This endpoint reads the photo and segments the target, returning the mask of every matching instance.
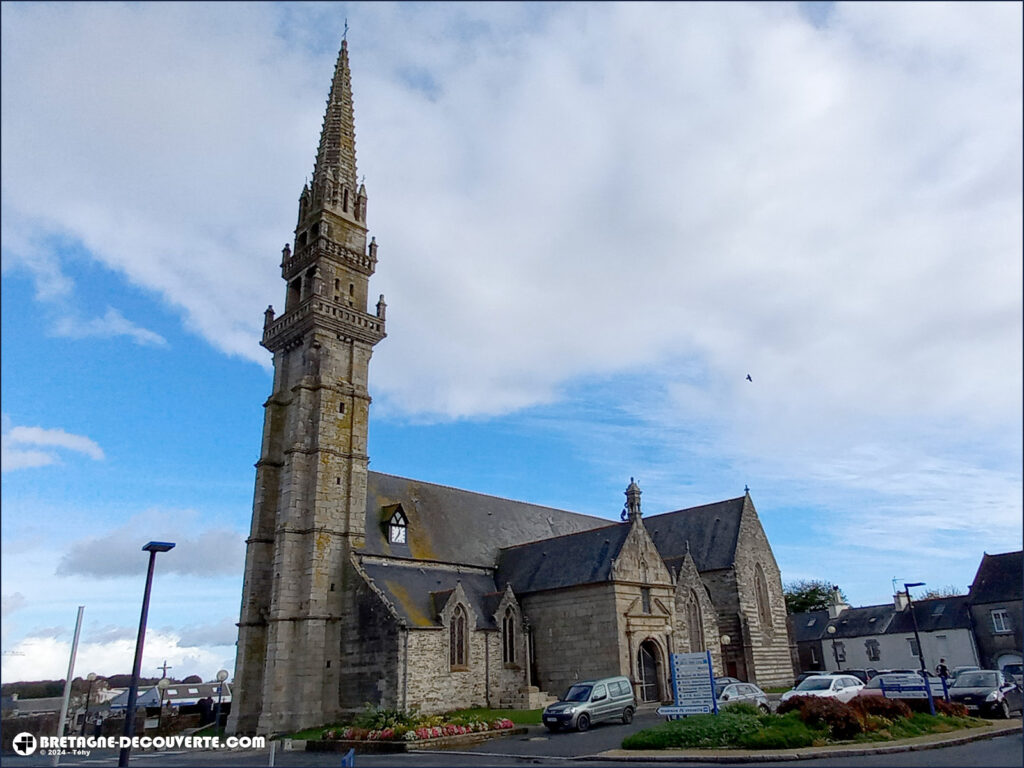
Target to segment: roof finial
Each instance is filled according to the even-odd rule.
[[[625,492],[627,500],[625,509],[623,511],[623,519],[635,520],[641,517],[641,506],[640,501],[641,491],[632,476],[631,481]]]
[[[749,490],[750,492],[749,485],[745,484],[745,489],[744,487],[745,494],[749,495]]]
[[[348,25],[347,17],[345,18],[344,27],[343,38],[343,42],[347,42],[347,34],[349,26]]]

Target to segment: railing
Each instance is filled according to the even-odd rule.
[[[313,241],[295,252],[290,258],[282,262],[282,272],[288,274],[300,270],[321,256],[331,256],[347,262],[359,269],[372,273],[374,269],[376,260],[366,253],[360,253],[350,248],[338,244],[321,235]]]
[[[384,322],[375,316],[333,303],[319,296],[313,296],[308,298],[293,310],[288,312],[265,328],[263,336],[264,342],[268,341],[302,320],[311,314],[315,314],[336,319],[348,325],[367,330],[372,335],[384,335]]]

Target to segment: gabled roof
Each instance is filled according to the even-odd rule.
[[[837,639],[885,634],[889,631],[897,611],[892,603],[868,606],[845,609],[836,619],[828,620],[822,628],[821,638],[827,639],[833,636]],[[828,634],[826,630],[830,624],[835,626],[837,631],[834,635]]]
[[[699,572],[728,568],[733,565],[741,518],[748,496],[643,518],[644,524],[662,557],[673,571],[679,568],[688,546]]]
[[[368,475],[365,546],[361,552],[369,554],[394,555],[459,564],[494,567],[500,548],[610,525],[609,520],[370,471]],[[400,504],[408,520],[408,544],[393,546],[387,541],[382,510]]]
[[[828,613],[827,609],[793,614],[788,617],[792,636],[795,642],[818,640],[828,624]]]
[[[932,598],[913,602],[913,610],[919,631],[927,632],[971,627],[968,615],[968,595],[950,597]],[[895,613],[890,633],[908,633],[914,630],[913,618],[909,610]]]
[[[608,581],[611,571],[611,561],[618,555],[631,527],[631,523],[612,523],[601,528],[501,549],[495,580],[501,590],[509,583],[516,595],[544,590]]]
[[[993,602],[1022,601],[1022,581],[1024,581],[1024,567],[1022,567],[1023,550],[994,555],[984,554],[969,594],[971,604]]]
[[[460,582],[468,600],[478,617],[478,627],[496,627],[493,616],[502,595],[496,590],[493,577],[485,573],[461,571],[455,568],[422,567],[414,563],[388,562],[364,562],[361,567],[374,584],[384,595],[410,627],[440,627],[439,615],[455,588]]]

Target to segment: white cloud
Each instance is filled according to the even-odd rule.
[[[50,450],[39,450],[23,446],[40,446],[46,448],[58,448],[84,454],[95,460],[104,460],[104,452],[96,442],[85,436],[72,434],[60,429],[47,429],[38,427],[10,426],[10,418],[5,416],[4,425],[5,430],[0,438],[0,463],[4,472],[59,463],[60,459],[58,454]]]
[[[147,629],[143,661],[143,676],[154,676],[158,667],[165,659],[174,669],[174,675],[179,679],[191,674],[199,674],[205,680],[214,679],[217,671],[233,652],[227,643],[223,646],[201,648],[193,646],[182,647],[178,633],[171,630],[151,628]],[[11,647],[3,659],[2,674],[4,681],[52,679],[61,679],[66,675],[71,642],[70,637],[59,638],[42,634],[26,637]],[[77,653],[75,672],[76,676],[83,676],[89,672],[107,676],[114,674],[130,674],[134,657],[137,629],[106,627],[96,638],[83,630]],[[228,671],[233,671],[233,661],[229,661]]]
[[[240,573],[244,560],[244,534],[225,528],[209,528],[197,531],[198,514],[189,510],[162,511],[151,510],[131,517],[125,524],[104,534],[91,536],[73,543],[61,557],[56,570],[57,576],[88,576],[98,578],[113,578],[145,572],[149,556],[140,549],[146,541],[172,541],[177,545],[168,553],[159,556],[159,567],[163,573],[205,577]]]
[[[138,326],[125,318],[118,310],[108,307],[103,317],[85,321],[69,317],[64,317],[58,320],[53,329],[54,335],[62,337],[77,339],[93,337],[106,338],[121,336],[127,336],[141,346],[166,346],[166,339],[154,332]]]
[[[18,592],[7,594],[3,594],[0,598],[0,616],[5,619],[12,613],[19,610],[25,606],[25,599],[24,595]]]

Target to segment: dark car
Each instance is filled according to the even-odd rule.
[[[1001,672],[993,670],[977,670],[961,672],[953,684],[949,689],[950,701],[964,704],[969,712],[1009,718],[1012,711],[1022,711],[1022,689],[1011,681]]]
[[[880,673],[877,669],[869,668],[867,669],[846,669],[842,670],[842,673],[852,675],[858,678],[865,684]]]

